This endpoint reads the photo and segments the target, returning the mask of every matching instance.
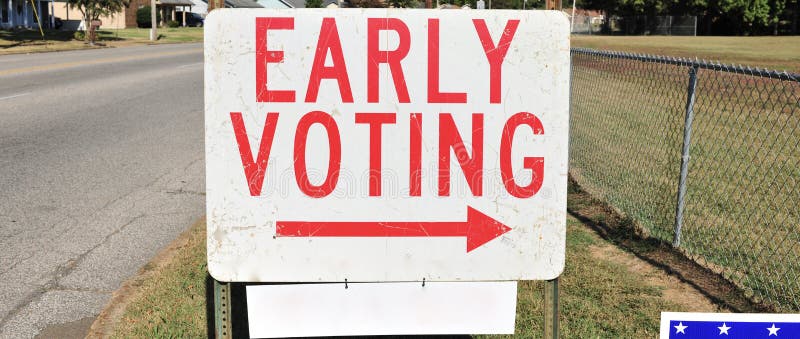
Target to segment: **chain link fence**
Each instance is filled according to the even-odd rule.
[[[684,59],[591,50],[576,48],[572,51],[571,149],[570,173],[585,190],[608,203],[635,221],[650,236],[671,243],[701,265],[721,274],[740,287],[755,301],[770,304],[780,311],[800,312],[800,75]]]

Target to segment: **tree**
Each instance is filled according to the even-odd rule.
[[[321,8],[323,4],[323,1],[321,0],[306,0],[305,3],[305,7],[308,8]]]
[[[688,0],[684,1],[672,0],[583,0],[578,2],[587,8],[604,10],[608,17],[616,16],[625,17],[631,21],[641,18],[647,18],[645,22],[656,22],[651,19],[655,16],[669,15],[678,16],[698,16],[701,30],[705,34],[724,35],[777,34],[781,16],[786,16],[787,6],[799,0]]]
[[[386,7],[386,3],[382,0],[350,0],[350,4],[352,7],[363,8],[384,8]]]
[[[396,8],[416,8],[418,4],[416,0],[387,0],[387,4],[391,7]]]
[[[120,12],[129,5],[130,1],[128,0],[67,0],[68,5],[72,8],[77,8],[83,16],[84,26],[87,30],[87,33],[85,39],[88,39],[90,45],[94,45],[95,41],[95,33],[96,27],[91,25],[92,21],[97,20],[104,15],[108,15],[113,13]]]
[[[136,11],[136,15],[137,27],[142,28],[152,28],[151,17],[151,8],[148,4],[148,6],[144,6]],[[157,11],[157,22],[161,22],[161,15],[160,11]]]

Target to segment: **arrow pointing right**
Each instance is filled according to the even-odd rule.
[[[334,222],[304,221],[278,221],[276,235],[280,237],[466,237],[467,243],[467,253],[508,232],[511,228],[481,212],[467,205],[467,221],[425,222],[398,222],[388,221],[358,222],[338,221]]]

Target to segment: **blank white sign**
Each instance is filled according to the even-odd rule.
[[[349,283],[346,289],[344,283],[272,285],[250,285],[246,287],[249,331],[251,337],[258,338],[319,336],[378,335],[447,334],[514,334],[517,286],[517,282],[427,282],[424,287],[420,282],[399,283]]]

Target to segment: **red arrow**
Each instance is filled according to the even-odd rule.
[[[465,236],[467,240],[467,253],[511,230],[511,228],[467,205],[467,220],[462,222],[455,221],[433,222],[328,222],[302,221],[277,221],[277,236],[284,237],[460,237]]]

